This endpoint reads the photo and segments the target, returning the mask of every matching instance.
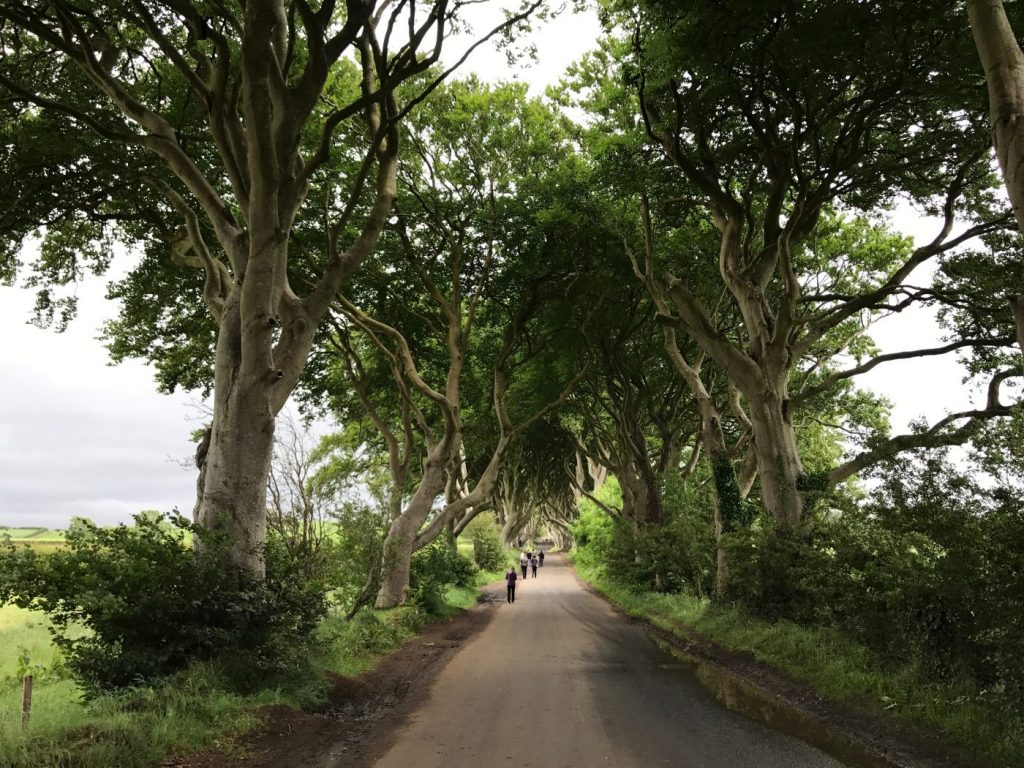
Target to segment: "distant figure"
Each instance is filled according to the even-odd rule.
[[[535,555],[535,557],[531,558],[530,562],[532,570],[532,574],[533,578],[537,578],[538,559]]]
[[[506,573],[507,593],[507,603],[511,604],[515,602],[515,591],[517,579],[517,574],[514,567],[510,567]]]
[[[543,550],[539,550],[538,554],[538,558],[540,567],[543,567],[544,561],[545,556]]]
[[[527,577],[527,569],[529,561],[527,553],[523,552],[520,557],[520,566],[523,579]]]

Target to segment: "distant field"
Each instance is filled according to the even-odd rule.
[[[44,528],[12,528],[0,527],[0,536],[7,535],[16,540],[49,541],[57,541],[62,542],[64,539],[64,531]]]
[[[8,535],[15,544],[29,547],[41,554],[49,554],[64,547],[64,531],[44,528],[6,528],[0,527],[0,539]]]

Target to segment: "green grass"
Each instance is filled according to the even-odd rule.
[[[452,613],[471,608],[476,604],[481,587],[503,579],[505,573],[499,569],[495,571],[481,571],[476,574],[473,586],[465,587],[451,587],[444,598]]]
[[[974,755],[986,755],[998,765],[1014,768],[1024,766],[1024,715],[979,700],[973,686],[956,682],[940,683],[926,678],[915,665],[889,661],[834,629],[801,626],[785,621],[774,623],[755,619],[738,610],[688,596],[636,592],[607,578],[601,571],[579,562],[575,564],[580,575],[626,612],[684,638],[696,634],[732,650],[747,652],[759,661],[807,683],[827,698],[845,702],[867,711],[902,719],[943,733],[948,740]]]
[[[24,652],[28,653],[30,664],[51,667],[57,655],[57,650],[52,644],[48,630],[49,622],[43,614],[8,605],[0,607],[0,677],[0,687],[16,684],[15,678],[19,667],[18,657]]]
[[[317,667],[349,677],[354,677],[369,670],[422,629],[428,617],[415,607],[404,606],[384,611],[363,611],[351,621],[346,621],[341,615],[328,617],[319,628],[321,655],[316,661]]]
[[[235,693],[214,665],[199,664],[163,683],[84,701],[77,684],[45,669],[34,686],[32,714],[28,729],[21,729],[21,680],[8,673],[0,682],[0,767],[13,768],[48,766],[73,768],[147,768],[158,764],[171,754],[193,751],[214,744],[231,746],[233,738],[257,724],[259,707],[278,703],[300,708],[319,702],[327,688],[327,680],[316,671],[329,669],[347,675],[360,674],[415,633],[423,625],[415,609],[403,608],[384,613],[370,612],[368,621],[348,622],[335,618],[323,622],[321,651],[304,678],[246,696]],[[11,648],[10,642],[32,646],[33,661],[52,663],[57,658],[42,620],[29,612],[8,606],[0,609],[0,647]],[[5,672],[12,673],[17,667],[16,653],[5,653],[2,660]],[[387,629],[377,634],[372,627],[379,623]]]
[[[0,765],[9,766],[63,766],[78,768],[98,768],[115,765],[130,768],[152,766],[173,752],[200,748],[253,726],[257,720],[253,710],[256,699],[226,692],[216,672],[206,666],[197,666],[160,687],[137,689],[120,696],[101,697],[89,703],[82,702],[76,685],[69,681],[44,683],[35,690],[30,728],[23,732],[20,723],[20,690],[6,690],[0,697]]]

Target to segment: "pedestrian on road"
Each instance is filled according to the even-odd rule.
[[[537,578],[538,559],[537,557],[533,557],[530,562],[532,570],[532,574],[533,578]]]
[[[527,569],[529,560],[527,554],[523,552],[520,558],[520,566],[523,578],[525,579],[527,575]]]
[[[543,567],[544,561],[545,556],[543,550],[539,550],[538,554],[538,558],[540,567]]]
[[[515,591],[517,579],[517,574],[514,567],[510,567],[506,573],[507,593],[507,603],[511,604],[515,602]]]

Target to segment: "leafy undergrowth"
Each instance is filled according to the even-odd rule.
[[[828,698],[854,705],[863,710],[898,718],[941,732],[948,740],[974,755],[985,755],[998,765],[1013,768],[1024,766],[1024,716],[1020,713],[986,703],[969,683],[961,681],[930,682],[914,665],[889,661],[833,629],[801,626],[787,621],[773,623],[755,619],[738,610],[681,594],[638,593],[607,577],[603,570],[578,561],[575,565],[580,576],[626,612],[684,638],[693,632],[731,650],[749,653],[759,661],[811,686]]]
[[[365,672],[423,628],[430,617],[414,606],[385,611],[364,611],[348,622],[341,616],[328,616],[319,629],[318,653],[302,676],[276,682],[270,687],[244,695],[235,692],[215,664],[198,664],[158,685],[134,688],[117,695],[104,695],[85,702],[77,685],[66,677],[50,642],[45,616],[10,606],[0,607],[0,647],[19,651],[4,654],[0,666],[0,768],[148,768],[177,753],[185,753],[212,745],[231,745],[231,737],[250,729],[258,722],[257,708],[275,703],[300,708],[316,706],[327,694],[327,671],[351,677]],[[474,586],[449,588],[439,619],[475,605],[479,586],[500,578],[501,573],[479,572]],[[21,649],[27,650],[28,664],[36,678],[32,714],[27,730],[21,727],[21,674],[26,671]]]

